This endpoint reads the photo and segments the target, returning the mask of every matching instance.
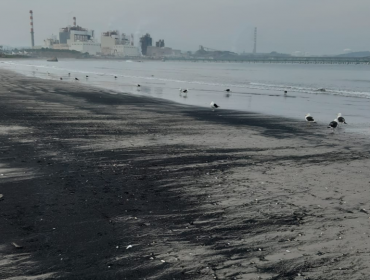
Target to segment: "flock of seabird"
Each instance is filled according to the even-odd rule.
[[[75,81],[79,81],[80,80],[76,77],[75,76]],[[141,87],[141,85],[139,84],[137,84],[137,87]],[[87,80],[89,77],[88,75],[85,76]],[[69,78],[71,75],[71,73],[68,73]],[[116,79],[119,77],[115,76],[113,77]],[[60,80],[63,80],[62,76],[61,78],[60,76]],[[50,75],[49,72],[48,75]]]
[[[339,126],[337,125],[347,124],[344,117],[343,117],[341,113],[339,113],[335,119],[329,123],[328,127],[326,128],[331,128],[333,132]],[[309,123],[316,123],[316,122],[312,116],[308,113],[305,117],[305,120]]]
[[[326,128],[331,128],[333,132],[337,128],[339,124],[347,124],[344,118],[341,113],[339,113],[336,119],[329,123],[329,126]],[[309,112],[307,115],[306,113],[305,120],[309,123],[316,123],[316,122]],[[182,96],[185,98],[187,98],[188,89],[185,89],[179,88],[180,96]],[[220,107],[213,100],[210,104],[212,111]],[[230,95],[231,90],[226,88],[225,92],[227,92],[226,97],[229,97]],[[75,79],[76,81],[80,81],[79,80],[76,76]],[[137,83],[137,87],[141,87],[141,85]],[[284,95],[286,95],[288,91],[284,91]],[[68,77],[72,74],[68,73]],[[89,76],[86,75],[86,80]],[[115,79],[117,79],[117,76],[114,76]],[[63,80],[61,76],[60,80]]]
[[[182,97],[187,98],[188,89],[181,89],[180,87],[179,92],[180,90],[180,96],[184,96]],[[210,104],[210,106],[212,110],[213,111],[220,107],[217,104],[212,101]],[[230,95],[231,90],[229,89],[224,90],[227,92],[226,96],[229,97]],[[75,81],[79,81],[80,80],[76,77],[75,76]],[[142,86],[139,84],[137,84],[138,89],[140,87]],[[116,79],[119,77],[115,76],[114,75],[114,79]],[[86,79],[90,78],[88,77],[90,76],[86,75]],[[71,73],[68,73],[69,78],[71,75]],[[61,78],[60,76],[60,80],[63,80],[62,76]],[[184,95],[181,94],[183,93]],[[152,76],[154,76],[153,74]],[[49,73],[48,74],[49,76]]]

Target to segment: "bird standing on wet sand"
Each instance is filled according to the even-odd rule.
[[[61,77],[60,80],[63,80]]]
[[[137,87],[141,87],[140,83],[139,85],[138,83]]]
[[[80,79],[76,78],[74,79],[77,81]]]
[[[183,93],[187,93],[189,91],[187,89],[183,89],[182,91]]]
[[[224,90],[227,92],[231,92],[231,90],[229,89]]]
[[[337,128],[338,124],[338,119],[333,120],[335,121],[330,122],[329,126],[326,128],[332,128],[333,133],[336,128]]]
[[[212,101],[210,104],[210,106],[212,110],[213,111],[218,108],[220,107],[215,103]]]
[[[115,79],[117,79],[117,76],[114,76]]]
[[[345,121],[344,116],[343,118],[341,113],[338,113],[337,119],[339,124],[347,124]]]
[[[316,123],[316,122],[312,116],[311,116],[309,112],[307,115],[306,113],[305,120],[309,123]]]

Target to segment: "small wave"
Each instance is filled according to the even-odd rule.
[[[309,94],[327,94],[332,95],[353,97],[370,98],[370,92],[364,92],[329,88],[325,88],[325,91],[320,91],[319,88],[310,87],[299,85],[293,85],[269,83],[258,82],[250,81],[238,83],[227,83],[211,82],[195,80],[185,80],[134,75],[112,73],[119,70],[114,68],[104,67],[95,67],[96,69],[103,70],[107,70],[107,72],[70,69],[53,65],[23,63],[11,61],[4,61],[1,66],[3,67],[6,65],[11,66],[20,72],[25,71],[24,68],[33,67],[31,68],[47,69],[52,73],[59,72],[72,73],[76,75],[87,75],[85,74],[101,76],[115,76],[128,79],[141,80],[146,80],[151,83],[156,84],[162,84],[168,82],[182,84],[178,86],[183,88],[183,84],[188,84],[191,89],[202,91],[207,91],[206,89],[198,88],[197,90],[197,85],[202,86],[207,86],[219,88],[230,88],[242,90],[253,90],[266,91],[269,95],[272,92],[280,92],[285,90],[289,90],[289,92],[293,92]],[[126,60],[126,62],[134,62],[131,60]],[[244,92],[238,92],[242,94]]]

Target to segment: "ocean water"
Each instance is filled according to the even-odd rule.
[[[64,82],[75,82],[74,77],[80,78],[78,82],[116,91],[149,96],[166,99],[185,104],[206,107],[213,101],[223,109],[232,109],[266,114],[304,120],[305,113],[310,113],[324,129],[328,123],[334,119],[338,113],[342,113],[348,123],[346,130],[370,134],[370,127],[368,123],[370,119],[370,65],[337,65],[303,64],[230,63],[159,61],[146,61],[72,60],[63,60],[56,63],[43,60],[0,60],[0,68],[9,69],[26,75],[47,79],[58,80],[61,76]],[[188,89],[187,95],[181,94],[179,88]],[[228,88],[232,91],[228,96],[224,90]],[[325,92],[318,91],[325,88]],[[139,89],[136,84],[142,85]],[[287,90],[287,95],[283,94]]]

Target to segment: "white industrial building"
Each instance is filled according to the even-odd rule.
[[[93,40],[94,35],[94,31],[92,30],[71,30],[70,33],[70,37],[71,38],[67,39],[67,44],[70,45],[75,42],[86,42],[92,40]]]
[[[101,53],[104,55],[111,55],[119,57],[136,57],[140,55],[139,49],[133,45],[133,36],[131,36],[131,40],[128,39],[125,34],[121,34],[117,31],[110,31],[102,33],[101,40]]]
[[[66,49],[78,51],[82,53],[88,53],[91,55],[95,55],[101,52],[101,45],[94,40],[94,31],[86,29],[81,27],[76,24],[76,18],[74,17],[74,21],[73,26],[69,26],[60,29],[59,36],[59,44],[54,44],[54,49]],[[49,42],[44,42],[47,43]]]
[[[59,40],[56,39],[56,36],[52,35],[51,37],[44,40],[45,49],[46,48],[54,48],[52,47],[56,44],[59,44]]]
[[[88,41],[84,41],[82,42],[78,41],[70,43],[69,48],[71,50],[73,50],[78,51],[82,53],[88,53],[91,55],[95,55],[101,52],[101,44],[96,42],[92,40]]]
[[[115,45],[113,48],[112,52],[111,54],[118,57],[136,57],[140,56],[140,53],[138,48],[134,46],[128,45]]]

